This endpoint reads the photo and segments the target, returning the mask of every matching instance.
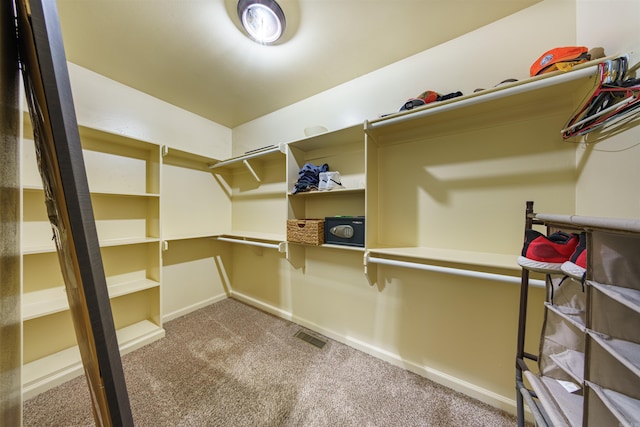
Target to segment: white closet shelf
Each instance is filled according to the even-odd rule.
[[[301,197],[299,198],[308,197],[325,197],[333,195],[361,194],[365,194],[365,188],[340,188],[331,190],[323,191],[308,191],[292,194],[294,193],[288,193],[288,197]]]
[[[368,253],[374,256],[381,256],[397,258],[410,258],[419,261],[427,262],[432,261],[471,265],[512,270],[517,274],[521,271],[517,263],[517,258],[510,254],[504,254],[461,250],[425,247],[390,247],[388,248],[368,248]]]
[[[555,111],[566,111],[567,115],[575,110],[580,94],[586,94],[595,89],[598,81],[597,66],[601,59],[574,67],[572,71],[551,73],[526,79],[444,101],[428,104],[426,106],[365,122],[365,131],[380,144],[391,143],[399,143],[428,138],[429,136],[480,128],[534,115],[547,115]],[[473,115],[468,111],[473,108]]]
[[[162,147],[162,155],[165,161],[174,159],[176,160],[180,160],[201,165],[203,167],[207,166],[213,163],[219,162],[219,160],[211,157],[190,152],[185,151],[164,145]]]
[[[134,138],[121,133],[116,133],[109,131],[102,130],[97,128],[87,127],[80,124],[79,129],[80,136],[83,143],[87,140],[96,140],[107,145],[117,145],[123,147],[130,147],[138,149],[143,149],[149,151],[157,151],[160,145],[140,139]]]
[[[362,247],[343,245],[329,244],[325,244],[327,243],[321,245],[318,247],[325,248],[342,250],[346,250],[360,252],[364,252],[366,248]]]
[[[111,239],[100,241],[100,247],[121,246],[137,244],[142,244],[159,242],[161,240],[157,237],[140,237],[136,238]]]
[[[123,147],[143,148],[147,150],[154,150],[158,148],[157,144],[147,141],[129,136],[123,133],[118,133],[108,130],[87,126],[80,122],[78,122],[78,128],[81,140],[88,139],[98,140],[103,143],[114,144]],[[33,135],[33,130],[30,113],[27,111],[23,111],[23,120],[25,137]]]
[[[358,124],[312,136],[287,143],[288,147],[294,147],[304,152],[308,152],[315,151],[319,149],[330,148],[334,149],[363,139],[363,123],[358,123]]]
[[[23,397],[27,399],[39,393],[40,391],[62,383],[80,374],[83,370],[79,349],[75,346],[27,363],[23,367]],[[116,331],[121,353],[125,354],[164,337],[165,333],[164,329],[149,320],[143,320]]]
[[[281,158],[284,154],[284,144],[279,144],[264,150],[248,153],[243,155],[228,159],[215,162],[208,165],[209,169],[228,168],[232,168],[247,167],[247,160],[258,159],[266,161]]]
[[[65,286],[58,286],[56,287],[31,292],[27,292],[23,294],[22,304],[23,320],[28,320],[67,310],[69,307]],[[107,289],[110,298],[114,298],[147,289],[160,286],[159,282],[147,279],[133,281],[108,285]]]
[[[123,246],[127,245],[140,244],[159,242],[161,239],[154,237],[142,237],[138,238],[111,239],[100,241],[100,247]],[[56,248],[54,243],[52,240],[49,244],[36,245],[24,247],[22,251],[23,255],[38,254],[43,253],[56,252]]]
[[[161,194],[157,193],[136,193],[118,192],[110,191],[90,190],[90,195],[106,196],[127,197],[138,197],[159,198]],[[43,192],[44,188],[40,185],[24,185],[22,190],[26,191]]]
[[[288,241],[287,244],[292,245],[313,248],[333,249],[360,252],[364,252],[367,250],[363,247],[353,246],[334,244],[326,244],[317,245],[295,242]]]
[[[263,241],[273,243],[286,242],[286,234],[273,233],[259,232],[254,231],[232,230],[231,232],[227,233],[220,234],[215,237],[223,237],[239,239]]]
[[[287,253],[287,242],[270,243],[262,241],[243,239],[220,236],[216,238],[216,240],[230,243],[239,244],[264,248],[275,249],[282,253]]]
[[[219,236],[219,233],[215,232],[205,232],[201,233],[184,234],[168,235],[163,235],[163,239],[162,237],[163,242],[168,242],[181,240],[198,239],[207,238],[211,238]]]
[[[43,253],[56,252],[56,248],[54,242],[52,241],[45,245],[35,245],[23,247],[22,252],[23,255],[27,255],[38,254]]]

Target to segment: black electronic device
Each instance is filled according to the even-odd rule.
[[[325,217],[325,244],[332,244],[360,247],[364,247],[365,223],[365,216],[336,216],[334,217]]]

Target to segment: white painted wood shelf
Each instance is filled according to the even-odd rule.
[[[37,291],[27,292],[23,294],[22,305],[23,320],[28,320],[48,315],[54,313],[69,310],[69,305],[65,289],[62,285]],[[161,286],[159,282],[153,280],[145,279],[127,282],[109,284],[110,278],[107,276],[107,289],[110,298],[114,298],[143,290]]]
[[[588,93],[594,90],[598,82],[596,66],[593,62],[582,64],[569,72],[557,72],[541,75],[440,102],[432,103],[425,106],[369,121],[365,125],[366,134],[373,136],[378,144],[398,144],[445,134],[456,133],[485,128],[509,121],[517,121],[524,117],[547,115],[555,111],[570,111],[575,107],[576,95],[581,99]]]
[[[53,353],[23,365],[23,397],[27,399],[39,393],[42,389],[61,384],[81,374],[83,370],[80,353],[77,345]],[[125,354],[164,337],[165,333],[164,329],[150,321],[144,320],[117,330],[116,332],[121,354]]]
[[[160,172],[162,162],[160,147],[155,144],[100,130],[80,126],[79,130],[91,200],[109,297],[121,351],[128,351],[165,336],[161,323],[160,290],[161,283]],[[24,377],[23,382],[23,396],[29,397],[82,373],[81,359],[78,350],[63,278],[46,208],[44,190],[37,165],[37,159],[29,115],[25,113],[23,122],[24,134],[22,144],[22,264],[22,310]]]

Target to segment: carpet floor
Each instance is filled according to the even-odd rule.
[[[327,342],[322,349],[294,336],[302,327],[231,299],[227,299],[164,324],[167,337],[123,356],[123,365],[135,426],[435,426],[439,427],[516,426],[515,417],[422,377],[335,341],[321,337]],[[24,426],[89,426],[94,425],[86,380],[81,376],[24,402]]]

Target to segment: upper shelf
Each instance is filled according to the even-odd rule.
[[[326,132],[286,143],[290,147],[294,147],[302,151],[307,152],[313,151],[324,148],[337,147],[357,141],[363,141],[363,132],[364,128],[362,123],[344,128]]]
[[[188,165],[196,169],[206,170],[210,164],[217,162],[218,160],[213,158],[185,151],[164,145],[162,147],[162,153],[165,163],[177,163],[183,165]]]
[[[271,160],[281,156],[284,152],[284,144],[280,144],[252,152],[247,153],[243,155],[225,160],[219,161],[209,164],[209,169],[215,169],[227,167],[230,168],[249,167],[247,161],[252,159]]]
[[[345,194],[353,195],[359,193],[364,194],[366,189],[362,188],[340,188],[331,190],[323,191],[307,191],[296,193],[295,194],[290,192],[287,195],[290,197],[300,198],[311,197],[320,197],[340,195],[347,195]]]
[[[430,104],[419,108],[365,122],[365,132],[380,144],[408,142],[471,129],[481,128],[524,118],[550,114],[560,111],[566,111],[569,116],[581,101],[598,86],[598,69],[597,62],[593,61],[575,67],[571,72],[556,72],[530,78],[444,101]]]

